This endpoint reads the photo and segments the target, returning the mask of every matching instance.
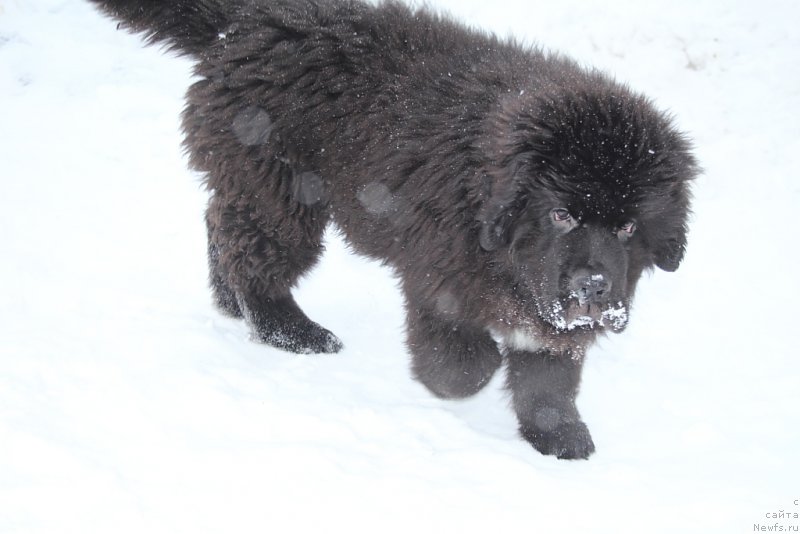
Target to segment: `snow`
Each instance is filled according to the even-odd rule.
[[[626,326],[628,322],[628,313],[627,309],[622,302],[618,302],[616,307],[610,307],[602,312],[601,325],[606,320],[610,322],[611,327],[616,331],[620,330]]]
[[[182,155],[178,125],[183,93],[190,82],[190,62],[147,47],[77,0],[10,0],[0,3],[0,233],[0,533],[355,532],[751,532],[781,511],[796,512],[800,478],[800,365],[795,348],[798,247],[794,215],[800,205],[799,34],[800,5],[792,0],[637,2],[633,0],[547,2],[454,0],[430,1],[473,25],[545,44],[612,73],[673,113],[680,127],[692,133],[705,173],[698,181],[687,260],[675,274],[658,272],[641,282],[628,329],[589,352],[579,405],[599,450],[588,462],[564,462],[540,455],[518,437],[499,374],[479,396],[459,402],[437,400],[410,377],[402,332],[401,298],[387,269],[351,255],[334,234],[328,236],[328,254],[296,294],[308,314],[342,338],[347,347],[337,356],[296,356],[251,343],[244,325],[213,310],[206,283],[204,194]],[[384,211],[392,198],[379,190],[365,192],[362,200]],[[251,122],[270,124],[256,112],[242,120],[244,137],[251,136]],[[777,518],[787,532],[798,520]]]

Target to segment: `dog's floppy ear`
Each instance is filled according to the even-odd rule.
[[[483,195],[485,199],[478,216],[480,222],[479,241],[482,248],[487,251],[494,251],[508,244],[511,240],[512,230],[522,208],[523,202],[521,188],[515,176],[511,172],[509,176],[499,176],[484,175]]]
[[[657,224],[658,231],[652,244],[655,265],[664,271],[671,272],[676,271],[683,260],[687,244],[687,226],[689,215],[689,195],[684,182],[677,182],[672,186],[672,190],[669,196],[669,201],[664,201],[662,195],[660,208],[664,214]],[[659,208],[654,206],[648,209],[654,211]]]
[[[479,218],[481,225],[479,233],[479,241],[482,248],[487,251],[495,251],[509,242],[513,217],[512,207],[516,194],[512,191],[490,192],[482,208]]]
[[[489,137],[492,142],[486,147],[489,161],[483,172],[481,196],[484,200],[478,215],[481,225],[479,234],[480,246],[487,251],[494,251],[510,242],[514,225],[525,206],[525,183],[531,172],[531,161],[536,153],[535,146],[543,134],[537,127],[527,100],[516,97],[509,97],[501,100],[500,107],[494,114],[490,123]]]
[[[669,272],[673,272],[677,270],[684,256],[686,247],[686,233],[682,228],[678,235],[672,238],[666,240],[655,249],[655,262],[656,266],[665,271]]]

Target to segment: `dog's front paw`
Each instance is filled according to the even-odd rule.
[[[587,459],[596,449],[587,426],[582,421],[576,421],[561,424],[546,430],[541,428],[522,426],[520,431],[524,438],[532,444],[542,454],[555,456],[560,459]]]

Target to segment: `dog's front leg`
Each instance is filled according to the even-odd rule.
[[[495,342],[487,332],[463,323],[459,324],[448,321],[439,314],[420,308],[410,310],[407,316],[407,345],[412,355],[412,370],[415,377],[437,396],[443,398],[465,398],[478,392],[487,384],[502,363],[502,357]]]
[[[568,354],[543,350],[535,352],[514,351],[507,354],[508,364],[507,384],[512,393],[513,403],[519,422],[521,435],[543,454],[554,455],[562,459],[585,459],[594,452],[595,447],[588,429],[581,419],[575,404],[582,366],[582,359],[574,359]]]

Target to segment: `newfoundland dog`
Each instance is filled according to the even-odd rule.
[[[507,379],[522,436],[542,453],[564,458],[587,458],[595,447],[575,405],[584,355],[599,334],[622,331],[628,322],[631,298],[642,272],[655,266],[674,272],[685,253],[690,181],[698,171],[686,138],[645,98],[597,71],[583,69],[570,59],[465,27],[441,15],[388,0],[372,4],[362,0],[90,0],[126,27],[195,59],[197,80],[188,91],[183,124],[191,167],[203,173],[210,196],[207,212],[210,276],[216,303],[227,314],[245,319],[258,341],[296,353],[333,353],[343,348],[337,336],[308,318],[292,298],[291,289],[321,256],[323,230],[333,222],[356,251],[386,263],[400,276],[407,311],[407,344],[415,377],[440,398],[461,398],[478,392],[506,360]]]

